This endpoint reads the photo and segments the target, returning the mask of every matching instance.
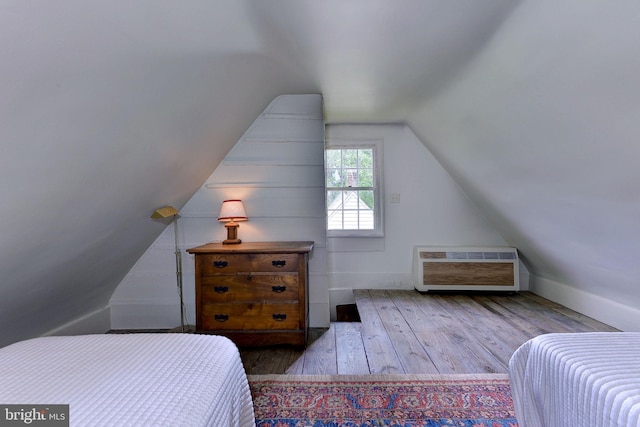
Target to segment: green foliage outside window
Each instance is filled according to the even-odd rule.
[[[358,196],[369,208],[373,209],[374,205],[373,189],[374,183],[373,167],[374,161],[372,148],[360,148],[356,149],[326,149],[327,188],[334,190],[342,188],[342,191],[358,191]],[[329,206],[341,193],[340,191],[328,191],[327,196],[327,202]]]

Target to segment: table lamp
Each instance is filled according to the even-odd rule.
[[[219,221],[225,223],[225,227],[227,228],[227,239],[222,242],[224,244],[237,244],[241,243],[241,239],[238,238],[237,234],[237,230],[240,225],[236,222],[247,221],[248,219],[244,206],[241,200],[227,200],[223,201],[218,218]]]

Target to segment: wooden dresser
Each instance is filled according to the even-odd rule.
[[[196,330],[200,333],[209,333],[227,336],[239,346],[261,346],[279,344],[306,345],[308,324],[308,257],[314,242],[261,242],[227,245],[212,243],[186,250],[195,256],[196,318]]]

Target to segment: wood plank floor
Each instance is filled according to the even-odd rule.
[[[332,323],[328,330],[312,330],[306,350],[281,347],[240,350],[247,374],[343,374],[442,373],[506,373],[509,359],[516,348],[530,338],[544,333],[563,332],[616,331],[616,329],[528,292],[509,294],[452,294],[420,293],[415,291],[355,290],[355,295],[361,322],[348,322]]]

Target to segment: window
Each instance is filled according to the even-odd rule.
[[[367,144],[342,142],[338,143],[328,143],[325,152],[327,224],[328,235],[333,237],[340,236],[383,236],[380,193],[381,151],[381,143],[373,143]]]

